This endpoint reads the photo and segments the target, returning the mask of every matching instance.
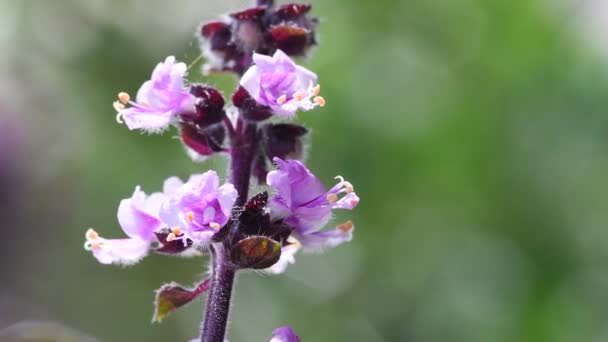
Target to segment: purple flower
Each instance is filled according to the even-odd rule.
[[[317,83],[317,75],[306,68],[296,65],[290,57],[280,50],[277,50],[272,57],[256,53],[252,54],[255,65],[250,67],[240,80],[240,84],[257,103],[270,107],[276,114],[285,117],[293,117],[297,110],[308,111],[317,106],[325,106],[325,100],[319,95],[320,87]]]
[[[86,250],[90,250],[100,263],[105,264],[111,264],[132,265],[147,255],[150,248],[150,244],[156,240],[154,232],[164,225],[158,215],[160,207],[165,198],[165,194],[158,192],[148,196],[137,186],[131,198],[123,199],[120,204],[118,210],[118,220],[120,225],[125,233],[129,238],[123,239],[107,239],[100,237],[98,233],[91,228],[86,233],[86,241],[84,245]]]
[[[332,217],[331,209],[345,209],[350,210],[358,205],[359,199],[353,190],[353,185],[338,175],[339,182],[328,191],[320,181],[300,162],[296,160],[283,160],[279,158],[273,158],[279,169],[267,173],[267,183],[279,192],[270,200],[271,215],[274,220],[283,219],[285,223],[293,227],[293,234],[299,241],[305,249],[313,250],[325,247],[333,247],[352,239],[353,225],[351,221],[338,225],[336,229],[325,231],[320,231]],[[345,195],[340,198],[341,193]]]
[[[290,327],[286,326],[278,328],[274,330],[270,342],[300,342],[301,340],[299,336],[295,334],[295,332]]]
[[[179,227],[182,234],[176,234],[170,239],[189,239],[197,241],[199,245],[207,245],[214,234],[229,221],[233,206],[238,194],[233,185],[229,183],[219,186],[219,178],[215,171],[209,171],[203,174],[193,175],[185,184],[175,177],[171,179],[172,193],[160,208],[160,217],[171,227]]]
[[[153,72],[150,80],[145,82],[138,91],[135,102],[130,100],[130,96],[123,92],[118,95],[120,101],[114,102],[114,107],[118,113],[116,118],[119,123],[124,122],[130,130],[141,129],[150,133],[161,132],[169,126],[175,116],[185,111],[194,111],[194,97],[184,88],[184,76],[187,70],[186,63],[176,63],[175,57],[170,56],[157,65]],[[125,108],[125,104],[131,104],[130,108]]]

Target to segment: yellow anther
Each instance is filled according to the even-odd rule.
[[[166,241],[169,242],[170,242],[176,239],[176,235],[173,233],[169,233],[166,238]]]
[[[313,96],[318,96],[320,92],[320,86],[318,83],[317,85],[313,87],[312,92]]]
[[[352,221],[349,220],[343,223],[338,225],[337,228],[344,232],[347,232],[353,229],[353,225],[354,226]]]
[[[279,104],[282,104],[286,102],[287,98],[287,96],[285,95],[283,95],[278,98],[277,98],[276,102]]]
[[[94,229],[90,228],[89,228],[86,233],[86,235],[85,235],[88,240],[95,240],[99,238],[99,236],[97,232]]]
[[[325,106],[326,102],[324,98],[320,96],[317,96],[313,98],[313,102],[317,104],[322,107]]]
[[[298,91],[293,94],[293,99],[294,97],[297,101],[301,101],[304,97],[304,94],[302,92]]]
[[[329,193],[326,197],[327,201],[331,204],[335,203],[338,199],[338,196],[334,193]]]
[[[173,227],[172,229],[171,227],[171,232],[177,236],[182,235],[182,231],[181,231],[180,227]]]
[[[186,218],[189,223],[192,223],[194,220],[194,214],[193,212],[189,212],[186,214]]]
[[[128,93],[124,92],[120,92],[118,95],[118,97],[119,101],[123,104],[126,104],[130,99],[130,95]]]
[[[350,182],[346,181],[344,183],[344,187],[347,193],[352,193],[354,191],[354,187],[353,186]]]
[[[216,222],[210,222],[209,226],[213,229],[216,230],[220,229],[220,224]]]
[[[124,104],[120,103],[119,101],[115,101],[113,104],[114,109],[118,112],[119,112],[125,109],[125,108]]]

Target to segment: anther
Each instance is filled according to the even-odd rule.
[[[217,230],[220,228],[220,224],[216,222],[210,222],[209,225],[212,229]]]
[[[287,98],[287,96],[285,95],[281,95],[276,101],[278,104],[282,104],[286,102]]]
[[[293,99],[294,97],[297,101],[301,101],[304,97],[304,94],[302,92],[298,91],[293,94]]]
[[[320,92],[320,86],[318,83],[317,85],[313,87],[312,92],[313,96],[318,96]]]
[[[89,228],[86,233],[86,238],[89,240],[95,240],[99,238],[99,236],[97,232],[94,230],[95,229]]]
[[[353,229],[354,224],[353,223],[351,220],[349,220],[343,223],[338,225],[337,228],[344,232],[347,232]]]
[[[331,204],[335,203],[338,199],[338,196],[334,193],[329,193],[326,197],[327,201]]]
[[[91,249],[96,250],[94,249],[98,249],[102,246],[100,245],[103,245],[103,241],[93,241],[95,242],[91,242],[90,247],[91,245]]]
[[[191,223],[194,221],[194,213],[192,212],[188,212],[186,215],[187,220],[190,224]]]
[[[120,103],[119,101],[115,101],[113,104],[114,109],[118,112],[119,112],[125,109],[125,108],[124,104]]]
[[[176,235],[173,233],[169,233],[166,238],[166,241],[169,242],[170,242],[176,239]]]
[[[350,182],[346,181],[345,180],[344,185],[345,189],[347,193],[352,193],[354,191],[354,187],[353,186]]]
[[[325,99],[324,98],[320,96],[317,96],[313,98],[313,102],[320,106],[320,107],[324,107],[326,103]]]
[[[180,227],[173,227],[172,229],[171,227],[171,232],[177,236],[182,235],[182,231],[181,231]]]
[[[126,104],[130,99],[130,95],[128,93],[124,92],[120,92],[118,95],[118,97],[119,101],[123,104]]]

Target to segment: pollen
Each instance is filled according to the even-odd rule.
[[[327,201],[332,204],[336,202],[338,200],[338,196],[334,193],[329,193],[326,197]]]
[[[354,225],[352,221],[350,220],[347,221],[343,223],[338,225],[337,228],[342,231],[345,232],[347,232],[353,229]]]
[[[304,94],[302,92],[298,91],[293,94],[293,99],[294,97],[297,101],[301,101],[304,97]]]
[[[123,104],[126,104],[130,99],[130,95],[128,93],[124,92],[120,92],[118,95],[118,97],[119,101]]]
[[[171,227],[171,232],[177,236],[182,235],[182,231],[181,231],[180,227],[173,227],[172,229]]]
[[[119,112],[125,109],[125,108],[124,104],[120,103],[119,101],[115,101],[114,103],[113,101],[113,106],[116,111]]]
[[[194,220],[194,214],[193,212],[189,212],[186,214],[186,218],[189,223],[192,223]]]
[[[89,228],[86,233],[86,238],[89,240],[95,240],[99,238],[99,234],[94,230],[95,229]]]
[[[317,85],[313,87],[312,92],[313,96],[318,96],[320,92],[320,86],[318,83]]]
[[[176,235],[173,233],[169,233],[166,238],[166,241],[169,242],[170,242],[176,239]]]
[[[220,224],[216,222],[210,222],[209,226],[213,229],[216,230],[220,229]]]
[[[287,98],[287,96],[285,95],[283,95],[278,98],[277,98],[276,102],[279,104],[282,104],[286,102]]]
[[[317,96],[313,98],[313,102],[320,106],[320,107],[324,107],[326,104],[326,102],[324,98],[320,96]]]

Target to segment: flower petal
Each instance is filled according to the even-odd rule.
[[[134,238],[132,239],[103,239],[101,244],[100,244],[90,249],[95,257],[101,264],[115,264],[127,266],[135,264],[140,260],[147,255],[150,244],[149,242],[138,238]]]
[[[146,210],[146,194],[137,187],[130,199],[123,199],[120,203],[117,214],[118,220],[124,232],[131,238],[138,238],[142,240],[151,241],[154,239],[154,231],[163,224],[157,216],[157,212],[151,212]],[[160,200],[157,194],[152,200],[148,200],[148,207],[151,209],[156,209],[156,206],[160,207]]]
[[[352,225],[349,229],[339,228],[327,231],[308,233],[310,234],[298,234],[298,232],[294,231],[294,235],[301,243],[305,251],[318,251],[330,247],[335,247],[345,242],[352,240],[353,230]]]
[[[281,255],[279,259],[275,264],[268,268],[261,270],[264,272],[271,274],[279,274],[284,273],[288,266],[295,263],[295,255],[302,246],[298,243],[288,245],[281,247]]]
[[[271,339],[270,342],[301,342],[301,340],[299,336],[295,334],[295,332],[289,327],[285,326],[283,327],[277,328],[277,329],[273,331],[273,334]]]

